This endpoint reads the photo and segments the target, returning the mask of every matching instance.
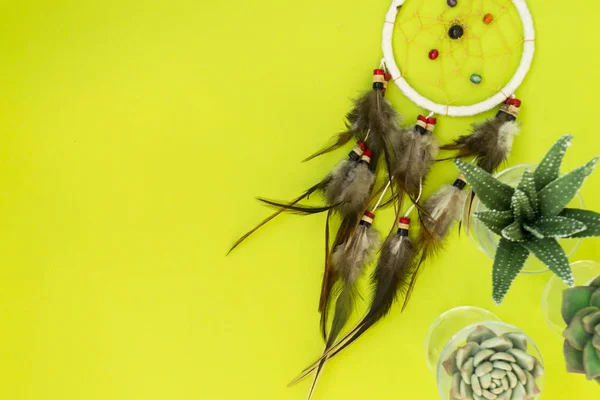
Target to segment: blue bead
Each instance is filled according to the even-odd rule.
[[[475,84],[480,84],[482,81],[482,76],[478,74],[472,74],[470,77],[470,81]]]

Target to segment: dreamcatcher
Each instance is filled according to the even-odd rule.
[[[403,310],[407,305],[423,264],[439,250],[452,227],[462,220],[468,230],[471,205],[476,194],[466,189],[467,184],[463,176],[441,187],[426,199],[422,198],[424,184],[433,162],[463,157],[490,172],[495,171],[510,154],[514,137],[518,132],[517,118],[522,103],[514,94],[528,72],[534,54],[534,31],[531,15],[524,0],[394,0],[386,16],[383,31],[383,58],[379,67],[373,71],[372,89],[357,99],[348,115],[346,128],[331,145],[310,156],[307,160],[335,150],[353,141],[355,148],[324,178],[291,202],[259,199],[276,211],[235,243],[232,250],[258,229],[281,213],[288,212],[303,215],[326,213],[325,232],[325,264],[319,308],[321,315],[320,324],[325,346],[322,356],[291,383],[293,384],[315,372],[309,395],[311,397],[320,374],[327,361],[349,345],[387,314],[398,297],[403,297]],[[440,146],[433,133],[439,118],[473,116],[486,112],[498,107],[495,117],[474,125],[471,132],[458,133],[453,142]],[[401,118],[384,95],[390,82],[425,111],[411,126],[400,126]],[[375,259],[370,306],[360,322],[342,336],[354,311],[359,281],[366,268]],[[395,227],[383,240],[373,225],[376,209],[388,206],[395,208]],[[321,194],[323,204],[315,206],[303,204],[312,194]],[[341,221],[334,238],[330,240],[331,222],[337,215]],[[418,229],[412,235],[411,217]]]

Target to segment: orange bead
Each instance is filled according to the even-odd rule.
[[[483,22],[488,25],[493,21],[493,15],[488,13],[488,14],[485,15],[483,19]]]

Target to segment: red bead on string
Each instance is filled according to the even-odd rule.
[[[429,58],[430,60],[434,60],[438,58],[439,56],[439,51],[436,49],[432,49],[429,53]]]

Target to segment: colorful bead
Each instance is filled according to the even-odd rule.
[[[515,107],[520,107],[521,105],[521,100],[520,100],[516,98],[509,98],[505,100],[505,104],[512,105],[517,106]]]
[[[457,0],[447,0],[447,2],[448,6],[452,7],[456,7],[458,2]]]
[[[429,58],[430,60],[434,60],[438,58],[439,56],[439,51],[436,49],[432,49],[429,53]]]
[[[448,34],[450,38],[455,40],[459,39],[464,35],[464,31],[463,27],[457,24],[455,25],[454,25],[449,29]]]
[[[475,84],[480,84],[482,81],[482,76],[478,74],[472,74],[470,77],[470,81]]]
[[[486,25],[489,25],[493,20],[493,15],[489,13],[484,16],[483,21]]]

